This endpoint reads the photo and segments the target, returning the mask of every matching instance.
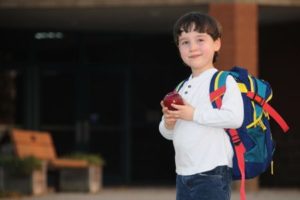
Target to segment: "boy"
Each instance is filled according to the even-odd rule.
[[[184,15],[178,19],[174,26],[174,39],[183,61],[191,70],[191,74],[180,89],[179,94],[184,98],[184,105],[171,104],[176,110],[174,111],[170,110],[161,103],[163,115],[162,119],[159,125],[159,130],[163,137],[173,141],[175,152],[176,174],[177,172],[176,185],[176,200],[229,200],[231,192],[231,184],[233,151],[229,137],[223,128],[231,128],[235,129],[241,127],[243,120],[243,104],[242,97],[236,82],[230,75],[226,81],[226,91],[223,97],[221,109],[214,109],[211,104],[209,96],[209,91],[210,81],[212,77],[217,70],[213,64],[216,60],[219,51],[221,47],[221,27],[215,19],[208,15],[195,12],[191,12]]]

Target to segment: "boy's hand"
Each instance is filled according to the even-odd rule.
[[[177,109],[178,110],[173,111],[169,111],[169,113],[173,118],[186,120],[187,121],[192,121],[193,119],[194,112],[195,108],[193,107],[185,101],[184,100],[184,105],[182,105],[172,104],[173,107]]]
[[[173,129],[177,120],[177,118],[176,118],[172,115],[170,114],[170,110],[167,110],[169,109],[165,106],[164,105],[162,100],[160,103],[162,108],[163,116],[164,114],[165,127],[168,129]]]

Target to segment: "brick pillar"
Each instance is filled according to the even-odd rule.
[[[250,73],[256,76],[258,75],[258,6],[255,4],[230,3],[226,4],[218,3],[211,3],[210,6],[209,14],[213,16],[221,23],[223,28],[222,45],[219,59],[216,64],[216,67],[223,70],[230,69],[232,66],[237,65],[247,68]],[[259,180],[260,179],[256,178],[251,180],[246,181],[246,191],[257,191],[259,187]],[[239,187],[239,182],[237,182],[233,187]]]
[[[258,66],[257,68],[258,60],[258,6],[255,4],[246,4],[238,3],[226,4],[217,3],[213,4],[210,4],[210,14],[218,19],[222,25],[223,29],[222,44],[219,61],[218,60],[217,67],[220,69],[228,69],[234,65],[238,65],[247,68],[250,73],[254,75],[258,75]]]

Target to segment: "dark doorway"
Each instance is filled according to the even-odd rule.
[[[293,176],[293,174],[298,174],[300,154],[299,152],[300,140],[300,127],[298,114],[300,111],[298,106],[299,96],[298,80],[299,60],[298,62],[300,39],[299,41],[300,28],[300,24],[295,22],[293,23],[271,24],[266,24],[260,27],[260,64],[260,77],[266,80],[271,84],[273,91],[273,96],[271,103],[287,121],[290,127],[289,133],[284,134],[278,125],[271,120],[272,132],[277,145],[274,155],[274,173],[273,177],[269,172],[263,174],[261,178],[261,186],[288,187],[299,187],[300,181],[298,176]]]
[[[53,136],[59,154],[66,154],[77,151],[99,154],[104,157],[106,162],[105,171],[105,179],[109,182],[122,182],[126,178],[128,171],[126,161],[129,155],[128,149],[124,136],[129,137],[128,132],[128,123],[127,118],[130,114],[127,108],[129,104],[127,101],[128,91],[126,85],[128,81],[127,71],[113,70],[99,66],[87,65],[85,66],[75,66],[71,69],[65,66],[47,67],[43,67],[40,77],[40,111],[41,115],[40,120],[40,128],[51,132]]]
[[[104,168],[104,184],[173,184],[175,175],[174,155],[172,142],[164,139],[158,132],[158,124],[161,118],[160,102],[163,96],[177,85],[182,80],[187,77],[188,70],[180,61],[176,47],[173,43],[171,34],[113,33],[81,32],[64,32],[62,38],[50,39],[36,39],[36,32],[28,31],[16,32],[3,34],[1,52],[10,53],[10,59],[1,63],[5,70],[13,70],[17,71],[16,84],[16,125],[24,128],[45,130],[51,132],[59,156],[77,151],[101,154],[107,162]]]

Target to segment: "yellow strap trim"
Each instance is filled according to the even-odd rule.
[[[212,102],[217,100],[219,97],[223,95],[224,94],[220,94],[220,95],[215,97],[215,98],[211,100]]]
[[[252,127],[257,125],[257,122],[258,124],[260,119],[261,121],[262,115],[259,115],[261,116],[257,119],[253,121],[253,122],[246,126],[247,130],[248,129]]]
[[[270,119],[269,113],[264,110],[263,109],[263,114],[269,121]]]
[[[248,77],[250,84],[250,88],[251,92],[254,92],[254,84],[252,79],[249,75]]]
[[[272,99],[273,93],[271,91],[271,93],[267,99],[266,102],[268,102]]]
[[[256,108],[255,109],[255,104],[252,100],[251,102],[253,109],[253,123],[256,124],[259,119],[257,119]],[[255,120],[256,119],[258,120]]]
[[[218,88],[219,82],[220,77],[223,72],[221,70],[220,74],[219,72],[215,80],[214,89],[215,90]]]
[[[257,118],[255,106],[255,104],[252,100],[251,104],[252,102],[253,112],[253,121],[255,121],[251,124],[256,124],[257,122],[257,120],[254,120]],[[248,77],[250,84],[250,91],[253,92],[254,92],[254,84],[252,79],[250,75],[248,75]]]
[[[271,175],[274,175],[274,161],[272,159],[271,164]]]
[[[247,93],[248,91],[248,90],[245,84],[241,83],[238,83],[238,86],[241,92],[243,93]]]
[[[262,120],[261,121],[260,119],[259,124],[263,130],[264,131],[267,129]]]

